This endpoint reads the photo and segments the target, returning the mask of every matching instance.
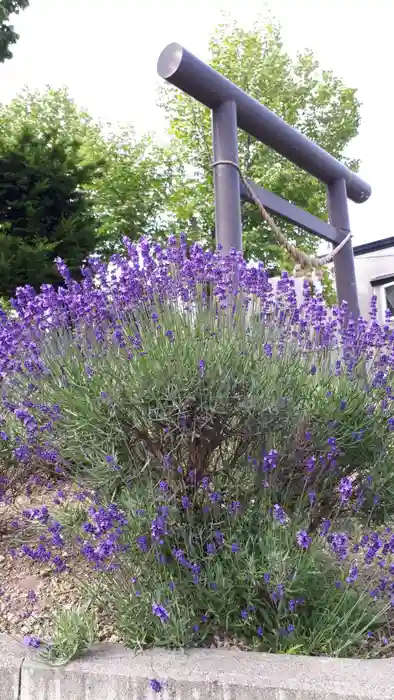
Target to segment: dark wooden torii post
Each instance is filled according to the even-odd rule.
[[[366,201],[371,193],[371,187],[350,169],[267,108],[251,97],[219,73],[178,44],[170,43],[161,53],[158,62],[158,73],[163,78],[212,110],[213,148],[213,162],[217,164],[214,170],[216,240],[226,254],[232,247],[242,251],[241,199],[252,201],[240,179],[238,171],[231,163],[238,165],[238,127],[257,139],[327,185],[327,200],[330,224],[312,215],[286,200],[253,183],[248,181],[259,200],[268,211],[276,213],[300,227],[338,246],[350,230],[347,199],[360,203]],[[350,239],[335,256],[334,263],[338,301],[346,301],[353,316],[358,318],[359,310],[352,243]]]

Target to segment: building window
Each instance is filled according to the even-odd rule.
[[[385,317],[387,311],[391,317],[394,317],[394,283],[392,282],[386,285],[382,285],[381,290],[381,304],[383,312],[383,317]]]

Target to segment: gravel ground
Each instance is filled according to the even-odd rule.
[[[24,509],[49,505],[54,496],[48,497],[48,488],[35,487],[29,496],[19,496],[13,505],[6,508],[0,504],[0,633],[7,633],[20,642],[24,637],[32,635],[42,638],[50,638],[53,613],[56,609],[72,609],[84,602],[77,590],[73,580],[67,572],[58,574],[49,566],[44,563],[32,561],[28,556],[20,557],[17,553],[20,547],[22,537],[25,542],[34,544],[34,524],[31,531],[25,529],[21,532],[12,527],[12,523]],[[119,642],[119,638],[114,632],[104,614],[98,614],[99,641]],[[67,494],[63,502],[72,501],[73,497],[72,489],[62,484],[62,489]],[[84,576],[82,563],[79,576]]]
[[[34,487],[29,495],[19,496],[12,506],[6,508],[0,503],[0,633],[7,633],[20,643],[27,636],[35,636],[41,639],[50,639],[51,635],[54,609],[74,609],[85,602],[68,572],[57,574],[50,565],[32,561],[29,557],[22,557],[17,554],[22,542],[34,545],[37,541],[37,523],[27,523],[27,527],[22,530],[12,527],[12,521],[16,520],[23,510],[47,505],[51,511],[50,504],[53,499],[53,491],[48,493],[48,489],[44,487]],[[98,642],[121,642],[122,640],[115,632],[105,612],[98,611],[97,618]],[[214,635],[207,640],[207,646],[211,648],[235,648],[245,650],[249,648],[245,640],[224,635]],[[75,503],[73,488],[62,483],[61,487],[66,496],[61,503],[63,507],[68,503]],[[85,574],[83,562],[77,575],[82,579]]]

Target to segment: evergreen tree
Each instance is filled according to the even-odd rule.
[[[84,258],[95,250],[97,221],[93,215],[89,193],[81,189],[96,176],[100,166],[100,161],[85,163],[80,152],[81,144],[78,139],[68,139],[54,130],[38,135],[26,126],[10,141],[0,142],[0,295],[10,296],[17,286],[29,284],[37,288],[43,283],[58,283],[60,279],[53,259],[60,256],[66,261],[73,273],[77,273]]]

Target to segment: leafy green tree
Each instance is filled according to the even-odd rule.
[[[171,150],[157,146],[149,135],[138,139],[131,125],[126,125],[110,132],[102,146],[102,153],[106,164],[103,176],[97,179],[92,187],[95,214],[99,220],[99,239],[103,250],[111,250],[123,234],[136,241],[143,235],[150,237],[159,238],[167,235],[172,217],[169,212],[167,202],[172,190],[173,177],[178,168],[177,163],[173,161]]]
[[[5,270],[1,284],[9,290],[27,282],[35,286],[57,278],[51,261],[58,255],[63,256],[76,269],[84,256],[97,250],[109,254],[115,250],[122,234],[136,240],[142,235],[157,237],[168,231],[170,217],[167,213],[167,197],[172,186],[172,173],[175,167],[171,151],[156,146],[150,137],[137,138],[131,126],[113,128],[107,124],[96,123],[85,110],[79,108],[65,90],[48,88],[43,92],[25,90],[7,105],[0,106],[0,152],[2,181],[0,191],[0,269]],[[47,221],[47,211],[41,203],[56,196],[56,212],[51,208],[51,226]],[[78,210],[70,212],[68,198],[72,194],[73,202]],[[62,234],[64,246],[60,244],[61,226],[67,229]],[[53,222],[59,215],[59,226]],[[59,204],[63,197],[63,210]]]
[[[20,36],[15,31],[13,25],[9,23],[9,19],[10,15],[17,13],[21,10],[26,9],[29,4],[29,0],[0,0],[0,63],[1,63],[8,59],[12,58],[12,53],[10,49],[10,46],[16,43]]]
[[[96,175],[100,164],[96,162],[81,164],[80,143],[77,139],[62,138],[54,129],[38,136],[26,127],[14,139],[12,143],[0,143],[0,295],[10,296],[17,286],[29,284],[37,288],[43,283],[56,283],[60,281],[53,260],[58,256],[64,258],[75,274],[86,256],[94,250],[96,242],[96,222],[92,212],[92,205],[82,188]]]
[[[279,26],[274,24],[262,25],[257,23],[248,32],[233,21],[218,26],[210,41],[210,65],[332,154],[357,170],[358,163],[345,158],[344,153],[349,141],[357,135],[360,118],[356,90],[347,87],[330,71],[322,70],[310,50],[298,54],[294,61],[283,47]],[[210,110],[168,84],[160,91],[160,103],[164,108],[175,148],[181,167],[181,174],[169,200],[169,205],[179,224],[192,238],[213,240],[214,226],[211,127]],[[257,183],[286,198],[318,216],[326,218],[325,187],[268,148],[243,132],[239,132],[239,155],[242,172]],[[247,258],[261,260],[276,273],[280,269],[291,269],[292,265],[285,252],[277,245],[273,235],[254,206],[247,204],[243,207],[244,252]],[[319,240],[282,221],[281,226],[291,240],[306,251],[315,251]]]
[[[109,252],[125,233],[134,240],[142,235],[157,236],[168,230],[167,201],[172,185],[172,174],[178,166],[169,149],[158,147],[149,136],[138,138],[131,125],[117,126],[95,122],[85,109],[80,109],[70,97],[67,90],[49,88],[43,92],[25,90],[10,103],[0,108],[0,129],[5,135],[17,132],[26,124],[36,136],[53,128],[64,138],[77,138],[80,143],[80,154],[83,163],[99,160],[104,164],[101,171],[82,188],[89,194],[97,224],[98,245]]]

